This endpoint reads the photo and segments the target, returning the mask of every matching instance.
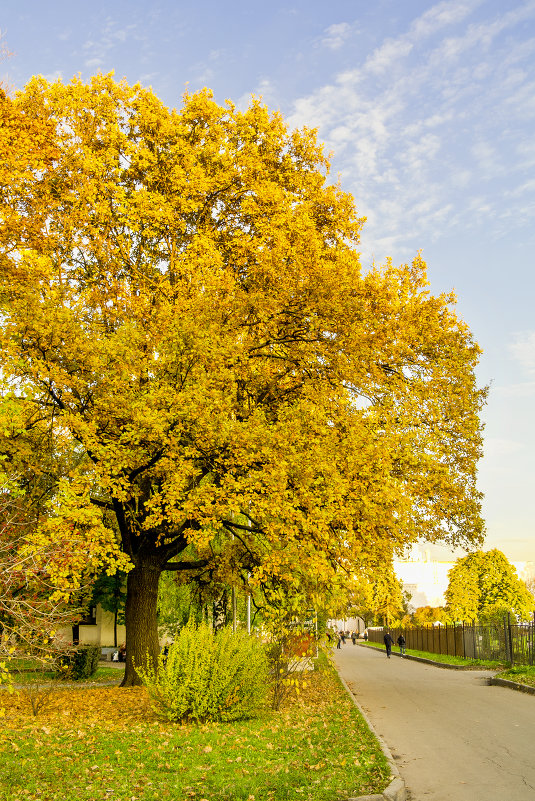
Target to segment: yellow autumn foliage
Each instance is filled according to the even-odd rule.
[[[481,447],[479,411],[484,398],[473,377],[479,351],[466,325],[455,316],[453,295],[430,295],[424,261],[361,270],[357,248],[361,224],[352,197],[327,181],[328,164],[312,130],[289,131],[282,118],[254,99],[246,111],[216,104],[209,90],[185,96],[181,110],[168,110],[150,90],[99,74],[86,85],[78,78],[67,84],[36,78],[14,99],[0,99],[0,272],[2,371],[7,388],[27,417],[36,410],[79,449],[80,459],[58,485],[54,510],[36,533],[36,540],[73,535],[63,565],[66,592],[87,559],[102,564],[134,565],[127,582],[128,682],[133,678],[131,661],[157,649],[155,619],[157,579],[162,569],[181,569],[188,581],[249,581],[252,586],[269,587],[283,579],[289,592],[312,582],[318,592],[341,570],[390,559],[393,552],[418,538],[477,543],[482,530],[475,478]]]

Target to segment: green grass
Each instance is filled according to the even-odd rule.
[[[41,716],[21,719],[21,707],[7,708],[0,740],[0,798],[4,801],[62,801],[73,796],[82,801],[119,798],[137,801],[155,801],[163,798],[172,801],[293,801],[329,801],[382,791],[389,779],[389,769],[381,750],[331,667],[308,674],[309,683],[298,699],[282,712],[265,711],[256,719],[229,724],[208,724],[197,727],[158,722],[151,717],[143,689],[95,688],[59,691],[57,697],[61,703]]]
[[[24,658],[20,657],[7,658],[6,663],[9,671],[13,672],[28,671],[41,671],[44,663],[40,660],[29,657]]]
[[[25,685],[38,683],[43,684],[57,682],[58,680],[55,671],[44,671],[38,667],[32,666],[11,666],[10,672],[13,678],[14,683],[18,685]],[[124,669],[103,666],[99,666],[94,675],[87,679],[79,680],[83,683],[99,684],[100,683],[106,684],[112,682],[119,684],[122,679],[124,673]]]
[[[530,686],[535,686],[535,666],[526,666],[520,665],[511,667],[504,671],[497,674],[497,677],[509,680]]]
[[[460,665],[470,667],[478,667],[492,669],[504,668],[504,663],[498,661],[488,660],[470,659],[451,655],[441,654],[437,654],[429,652],[412,649],[407,649],[405,654],[431,660],[439,663]],[[367,645],[384,650],[384,644],[368,641]],[[393,647],[393,652],[400,650]]]

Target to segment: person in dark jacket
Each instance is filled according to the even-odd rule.
[[[389,632],[387,631],[384,635],[384,642],[385,644],[387,657],[390,658],[391,654],[391,650],[393,642],[393,640]]]
[[[401,632],[399,636],[397,639],[397,644],[399,645],[400,649],[400,654],[402,657],[405,653],[406,640]]]

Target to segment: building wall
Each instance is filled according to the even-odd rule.
[[[97,608],[97,627],[99,634],[99,639],[98,643],[102,646],[114,646],[114,613],[103,610],[99,605]],[[126,639],[126,627],[123,625],[117,625],[117,646],[120,646]]]
[[[115,645],[114,640],[114,613],[103,610],[101,606],[97,604],[94,624],[89,625],[79,624],[79,640],[80,644],[97,645],[104,647],[112,647]],[[126,641],[126,627],[123,625],[117,625],[117,647]],[[67,628],[60,631],[58,636],[62,639],[72,643],[73,635],[71,628]]]
[[[365,630],[364,621],[360,618],[348,618],[346,619],[332,619],[327,621],[328,627],[336,630],[337,631],[348,631],[352,632],[355,631],[361,633]]]
[[[402,582],[404,591],[409,592],[412,597],[409,603],[409,611],[414,611],[417,607],[427,606],[436,607],[445,605],[444,594],[448,585],[448,572],[453,566],[455,562],[441,562],[424,559],[411,560],[394,560],[394,570],[398,578]]]

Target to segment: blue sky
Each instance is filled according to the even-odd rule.
[[[409,261],[419,249],[427,259],[432,292],[456,289],[459,313],[472,329],[484,352],[477,376],[481,385],[491,384],[485,415],[485,456],[480,465],[480,489],[485,493],[486,547],[499,547],[512,560],[535,560],[535,274],[535,0],[447,0],[437,3],[400,0],[300,0],[293,2],[241,0],[155,1],[82,2],[5,0],[0,9],[0,27],[13,57],[2,65],[4,81],[21,88],[34,73],[66,80],[79,73],[85,80],[99,70],[148,85],[170,106],[179,106],[184,89],[212,88],[218,101],[228,99],[245,106],[251,94],[261,95],[271,108],[280,109],[291,126],[315,126],[332,155],[332,174],[355,198],[360,213],[368,218],[362,238],[362,265],[392,257],[395,263]]]

